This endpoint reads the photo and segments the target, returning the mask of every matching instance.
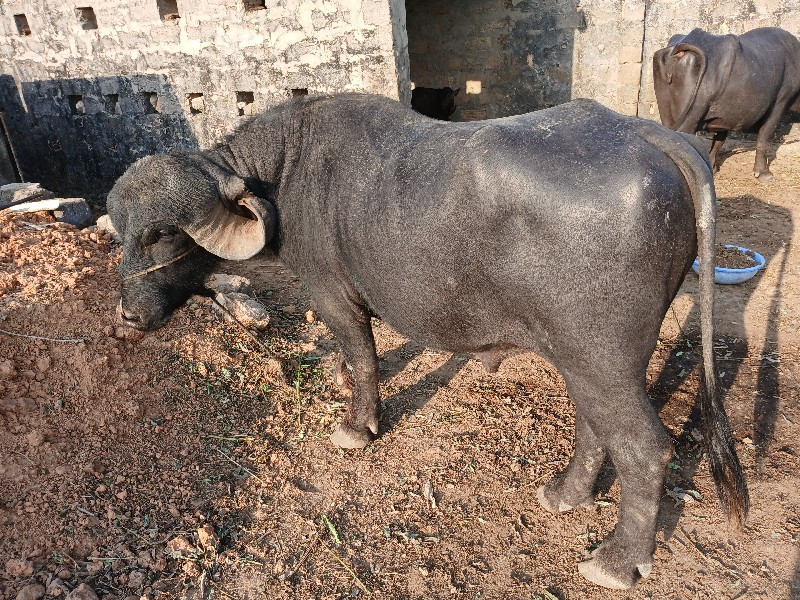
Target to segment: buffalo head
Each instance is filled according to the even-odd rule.
[[[275,231],[276,213],[271,203],[252,194],[241,178],[196,155],[163,155],[143,158],[130,167],[117,181],[108,196],[107,209],[114,225],[123,239],[123,255],[119,270],[122,282],[121,300],[118,310],[125,324],[144,330],[158,328],[166,322],[173,310],[185,302],[190,295],[204,290],[204,279],[218,259],[244,260],[260,252],[271,239]]]

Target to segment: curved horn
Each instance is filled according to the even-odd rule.
[[[230,209],[222,202],[216,202],[213,208],[203,220],[196,222],[185,228],[186,233],[192,237],[195,242],[211,253],[224,259],[235,260],[245,260],[259,253],[274,235],[277,219],[276,210],[270,202],[255,196],[248,192],[233,201],[253,218],[244,216]]]
[[[692,44],[684,43],[680,43],[674,47],[671,56],[679,60],[683,55],[687,51],[696,55],[700,63],[700,67],[697,81],[689,101],[681,114],[672,126],[671,129],[679,131],[694,105],[700,85],[706,70],[707,64],[705,52],[699,47]],[[681,56],[677,56],[680,52]]]

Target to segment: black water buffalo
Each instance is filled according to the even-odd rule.
[[[741,522],[747,510],[747,492],[717,389],[712,344],[713,266],[715,199],[711,170],[694,145],[698,141],[648,121],[621,116],[591,101],[576,101],[543,111],[492,121],[449,124],[428,119],[389,99],[354,94],[299,99],[260,115],[215,149],[195,153],[147,157],[132,165],[108,195],[108,212],[123,239],[121,313],[126,323],[144,330],[163,325],[171,311],[200,289],[216,258],[247,260],[268,246],[306,283],[325,322],[341,344],[355,383],[351,403],[331,441],[342,447],[361,448],[379,432],[378,362],[370,318],[377,315],[401,332],[429,346],[477,355],[492,366],[511,353],[534,349],[560,369],[576,408],[576,450],[568,468],[537,491],[542,506],[555,513],[592,502],[595,479],[606,456],[613,462],[622,485],[618,525],[591,559],[578,565],[583,576],[603,586],[625,589],[650,572],[659,503],[672,443],[647,396],[644,376],[663,318],[699,248],[702,261],[701,293],[704,370],[702,405],[711,466],[721,498],[732,520]]]
[[[656,97],[662,123],[675,130],[690,133],[702,130],[714,132],[711,154],[712,164],[716,166],[717,153],[724,142],[729,131],[758,132],[754,170],[755,176],[764,182],[772,179],[766,156],[767,145],[781,118],[788,109],[800,110],[800,40],[780,28],[767,27],[755,29],[741,35],[714,35],[697,28],[686,35],[676,35],[671,38],[667,47],[657,51],[653,58],[653,74]]]
[[[411,107],[419,113],[432,118],[445,121],[449,121],[456,108],[455,99],[459,92],[460,88],[454,90],[450,87],[438,88],[416,87],[412,91]]]

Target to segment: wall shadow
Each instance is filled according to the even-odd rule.
[[[438,88],[448,86],[462,89],[456,100],[458,107],[451,120],[464,121],[510,116],[553,106],[571,100],[574,38],[574,30],[586,28],[586,20],[577,0],[529,0],[497,2],[492,0],[406,0],[406,14],[411,80],[418,86]],[[479,82],[479,88],[475,84],[467,85],[466,81]]]
[[[0,75],[0,106],[22,177],[64,195],[77,195],[94,198],[104,195],[131,163],[144,156],[176,150],[196,150],[198,143],[191,126],[186,118],[182,104],[165,75],[150,74],[17,82],[11,75]]]
[[[761,216],[775,224],[786,223],[771,238],[760,238],[758,250],[767,258],[767,267],[776,277],[775,293],[770,301],[764,339],[760,350],[752,354],[744,325],[744,312],[757,285],[757,279],[737,286],[744,291],[742,303],[734,310],[738,313],[737,322],[721,328],[718,319],[715,349],[723,399],[727,396],[743,365],[747,364],[756,368],[755,398],[752,409],[752,437],[755,448],[756,472],[761,473],[769,456],[776,426],[781,390],[777,361],[779,316],[782,303],[782,292],[793,231],[793,225],[790,213],[782,208],[749,196],[734,199],[722,198],[718,228],[737,213],[736,202],[752,204]],[[668,411],[671,400],[700,362],[701,352],[699,334],[695,331],[682,333],[671,350],[660,371],[649,387],[649,395],[658,412]],[[679,436],[673,439],[676,456],[673,462],[679,463],[681,469],[671,472],[671,479],[680,479],[682,489],[695,489],[694,478],[704,451],[703,442],[695,437],[702,429],[699,402],[695,396],[693,406]],[[660,526],[667,538],[672,537],[683,510],[683,504],[673,505],[672,500],[662,504]],[[698,322],[698,309],[695,305],[683,325]],[[724,292],[725,286],[716,286],[717,296]],[[744,246],[752,247],[749,241],[741,241]],[[692,272],[686,278],[696,277]],[[721,329],[727,330],[723,336]]]

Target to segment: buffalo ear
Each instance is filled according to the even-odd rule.
[[[215,203],[205,218],[184,228],[197,244],[213,254],[227,260],[246,260],[259,253],[272,238],[275,232],[277,220],[277,214],[273,204],[252,194],[241,179],[233,178],[220,186],[221,201]]]

